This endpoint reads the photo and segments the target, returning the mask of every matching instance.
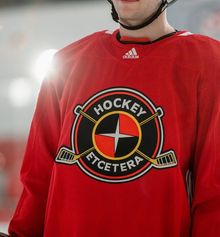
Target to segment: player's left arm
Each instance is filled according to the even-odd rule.
[[[208,63],[208,64],[201,75],[201,80],[198,87],[198,109],[197,130],[197,134],[193,170],[193,179],[194,187],[192,205],[192,232],[191,237],[215,237],[220,236],[220,43],[218,44],[212,59]]]

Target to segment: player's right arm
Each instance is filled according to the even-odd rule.
[[[13,217],[9,226],[9,235],[12,237],[42,237],[44,230],[44,223],[47,200],[51,175],[52,175],[53,161],[56,154],[60,131],[60,118],[59,99],[60,95],[59,90],[60,89],[57,85],[59,83],[59,74],[56,73],[49,76],[42,84],[31,126],[23,163],[21,171],[21,181],[23,185],[23,191]]]

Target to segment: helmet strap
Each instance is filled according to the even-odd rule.
[[[130,30],[137,30],[145,27],[149,25],[158,18],[161,14],[168,6],[178,0],[174,0],[173,2],[169,3],[168,4],[167,0],[162,0],[162,2],[160,6],[157,11],[147,18],[143,23],[133,26],[129,26],[124,24],[120,22],[117,12],[111,0],[108,1],[112,4],[112,11],[111,13],[113,20],[120,24],[123,28]]]

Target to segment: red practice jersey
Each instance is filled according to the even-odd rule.
[[[107,31],[97,32],[71,44],[58,52],[55,57],[54,69],[43,82],[32,123],[21,173],[21,180],[24,186],[23,192],[8,231],[12,237],[205,237],[220,237],[220,44],[217,40],[183,31],[168,35],[152,42],[121,42],[118,38],[119,29],[113,32]],[[188,180],[192,172],[192,193]]]

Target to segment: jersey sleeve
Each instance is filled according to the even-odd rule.
[[[210,60],[206,65],[206,69],[202,70],[201,81],[198,88],[197,135],[193,170],[194,188],[192,204],[192,237],[213,237],[220,236],[220,43],[218,43],[216,48],[213,45],[213,54]]]
[[[55,85],[56,81],[59,81],[59,73],[53,72],[45,79],[41,87],[34,115],[32,121],[21,171],[20,175],[23,186],[23,191],[12,219],[9,226],[9,232],[10,236],[23,237],[42,237],[44,230],[44,222],[49,185],[52,172],[53,162],[56,153],[58,140],[59,139],[60,125],[59,92]]]

